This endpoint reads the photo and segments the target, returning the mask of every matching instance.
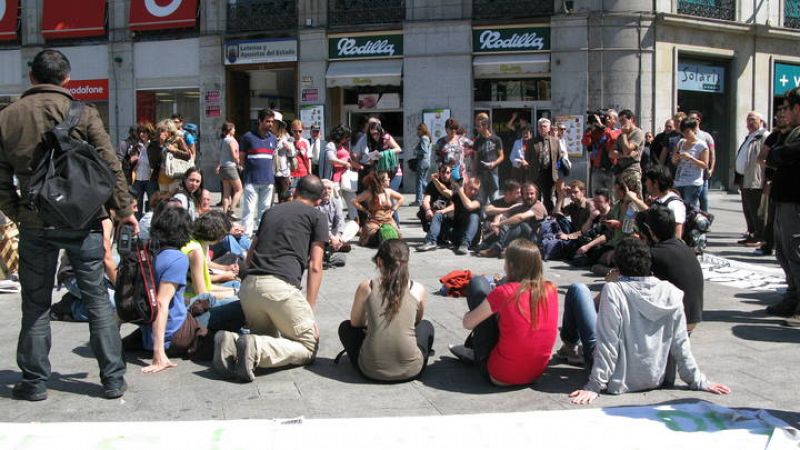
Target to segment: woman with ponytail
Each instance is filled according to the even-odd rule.
[[[470,311],[463,317],[463,327],[472,332],[465,345],[450,346],[451,352],[464,362],[476,364],[494,385],[527,385],[539,378],[547,367],[556,338],[558,315],[558,298],[556,286],[543,278],[543,263],[538,247],[528,239],[520,238],[512,242],[506,250],[505,263],[506,278],[494,290],[485,276],[473,276],[466,295]]]
[[[382,242],[373,260],[379,270],[379,277],[361,282],[355,295],[350,320],[343,321],[339,328],[339,337],[354,368],[365,377],[374,380],[388,382],[409,381],[420,376],[426,365],[434,341],[434,329],[430,322],[422,319],[428,292],[423,285],[410,279],[408,267],[409,248],[402,240],[394,239]]]

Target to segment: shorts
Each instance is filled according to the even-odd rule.
[[[228,181],[235,181],[240,179],[237,167],[233,166],[226,166],[228,167],[222,166],[224,167],[220,167],[219,176],[221,180]]]

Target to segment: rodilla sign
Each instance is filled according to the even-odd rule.
[[[108,79],[96,79],[94,80],[70,80],[65,87],[69,90],[72,95],[76,100],[85,101],[109,101],[109,83]]]

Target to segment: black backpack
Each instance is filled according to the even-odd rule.
[[[698,254],[702,254],[707,245],[707,233],[713,223],[715,218],[713,214],[701,210],[684,201],[678,196],[669,197],[665,202],[653,202],[656,204],[666,207],[673,201],[679,201],[683,202],[686,212],[685,220],[682,235],[682,240]]]
[[[96,148],[87,142],[73,137],[69,134],[78,125],[83,109],[83,103],[74,100],[65,119],[44,134],[40,145],[44,150],[39,164],[32,173],[27,195],[28,205],[33,211],[37,211],[39,216],[46,225],[64,229],[84,229],[99,213],[112,194],[116,179],[114,174],[106,162],[101,159]]]
[[[157,288],[154,273],[155,259],[147,243],[135,238],[133,242],[133,251],[121,256],[115,289],[115,302],[118,316],[122,322],[127,322],[135,324],[150,324],[155,320],[158,309],[157,296]]]

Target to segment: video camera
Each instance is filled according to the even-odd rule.
[[[599,129],[605,128],[605,123],[610,117],[608,108],[602,108],[600,109],[586,112],[587,116],[587,124],[592,127],[601,128]]]

